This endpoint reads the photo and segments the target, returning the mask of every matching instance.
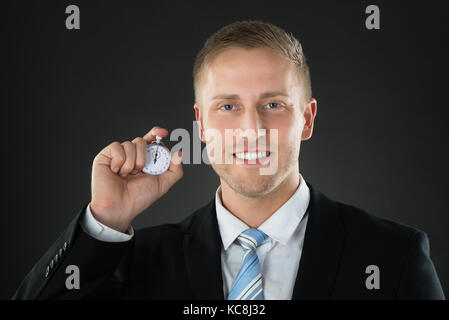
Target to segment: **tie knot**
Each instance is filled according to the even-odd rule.
[[[255,250],[268,236],[263,232],[258,229],[252,228],[251,228],[242,232],[238,237],[238,239],[240,243],[243,247],[245,249],[251,250]]]

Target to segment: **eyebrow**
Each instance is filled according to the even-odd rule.
[[[212,100],[222,99],[227,100],[240,100],[240,96],[236,94],[220,94],[213,97]],[[259,99],[263,99],[278,96],[282,96],[289,97],[288,95],[282,92],[266,92],[261,94],[260,93]]]

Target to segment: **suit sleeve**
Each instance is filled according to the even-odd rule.
[[[433,263],[430,257],[430,247],[428,237],[426,233],[420,231],[415,234],[412,240],[411,246],[402,272],[398,294],[398,299],[417,300],[444,300],[445,298],[438,276]]]
[[[82,218],[87,206],[86,204],[66,229],[34,266],[19,286],[12,299],[102,299],[116,299],[121,297],[126,278],[128,268],[134,243],[134,237],[128,241],[120,242],[106,242],[95,239],[82,230],[79,223]],[[66,285],[66,281],[69,276],[74,276],[73,267],[67,268],[69,266],[76,266],[79,271],[79,289]]]

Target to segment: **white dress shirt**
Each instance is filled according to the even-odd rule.
[[[257,247],[256,252],[260,262],[263,282],[263,294],[265,300],[291,300],[301,256],[308,217],[306,213],[310,199],[310,191],[301,174],[300,176],[300,184],[294,194],[258,228],[269,236]],[[224,297],[228,296],[234,280],[238,273],[243,261],[243,249],[237,239],[238,235],[250,227],[223,207],[221,200],[221,187],[219,186],[216,192],[215,199],[217,220],[222,241],[221,259]],[[80,223],[84,231],[100,241],[117,242],[130,240],[135,235],[132,226],[128,229],[127,234],[116,231],[98,222],[90,212],[90,203]]]
[[[130,240],[134,236],[134,231],[131,225],[128,227],[127,233],[123,233],[109,227],[101,223],[94,218],[92,213],[90,209],[90,202],[83,216],[80,220],[80,224],[83,230],[91,236],[98,240],[106,242],[122,242]]]
[[[310,198],[309,189],[301,174],[301,181],[295,193],[271,216],[257,228],[269,236],[257,247],[256,252],[260,262],[263,286],[264,300],[287,300],[291,299],[301,256],[308,215],[306,213]],[[216,193],[216,210],[219,228],[223,244],[221,257],[222,267],[224,296],[227,297],[243,262],[243,249],[237,239],[240,233],[249,228],[246,224],[229,212],[221,203],[221,188],[219,187]]]

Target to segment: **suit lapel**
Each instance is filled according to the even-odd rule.
[[[185,259],[191,286],[194,291],[195,299],[211,299],[224,300],[223,289],[223,283],[221,267],[221,251],[222,243],[215,211],[215,201],[213,200],[207,205],[196,212],[193,216],[189,227],[184,239],[184,247]]]
[[[310,191],[310,200],[308,209],[309,215],[305,235],[301,259],[293,292],[292,299],[327,299],[331,297],[332,291],[339,266],[340,259],[346,235],[336,203],[327,197],[308,183]]]
[[[343,248],[346,235],[338,210],[336,203],[306,182],[310,190],[310,200],[308,210],[309,214],[300,263],[293,291],[292,299],[327,299],[331,296],[339,266],[340,258]],[[209,204],[199,210],[194,214],[184,237],[184,244],[185,259],[191,286],[197,299],[210,299],[223,300],[223,281],[221,267],[221,250],[222,244],[215,212],[215,202],[213,199]]]

